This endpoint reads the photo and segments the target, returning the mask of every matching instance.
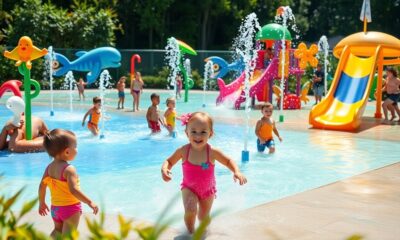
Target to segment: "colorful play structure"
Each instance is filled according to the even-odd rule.
[[[348,36],[340,41],[333,50],[334,57],[340,58],[332,84],[325,98],[317,105],[312,108],[309,117],[309,123],[315,128],[335,130],[353,131],[357,130],[361,123],[361,119],[370,95],[374,80],[376,69],[378,73],[376,82],[376,86],[382,86],[382,74],[384,65],[393,65],[400,64],[400,40],[393,36],[380,32],[370,32],[366,31],[366,20],[364,20],[364,32],[359,32]],[[382,91],[381,87],[376,87],[376,107],[375,118],[381,118]]]
[[[261,102],[272,102],[272,93],[277,94],[278,98],[282,95],[282,90],[273,84],[273,80],[281,78],[282,60],[282,56],[281,52],[283,35],[285,35],[285,45],[287,50],[285,56],[285,67],[284,75],[287,80],[289,75],[295,75],[297,82],[296,93],[291,95],[288,91],[288,85],[286,80],[284,92],[284,109],[298,109],[301,107],[300,100],[306,100],[306,96],[309,88],[309,84],[305,85],[301,88],[300,78],[304,72],[299,66],[299,60],[294,57],[294,51],[291,47],[291,42],[292,38],[290,33],[287,28],[275,23],[264,25],[256,36],[256,44],[261,47],[258,51],[255,69],[250,79],[250,97],[255,98]],[[224,81],[220,78],[217,80],[220,91],[216,101],[217,105],[227,102],[234,102],[234,106],[237,110],[245,100],[243,90],[245,75],[243,71],[240,76],[230,84],[226,85]],[[265,63],[265,55],[267,55],[267,49],[272,49],[273,53],[267,65]],[[214,59],[210,56],[209,60]]]
[[[179,69],[181,72],[183,76],[183,84],[185,91],[184,98],[184,102],[188,102],[189,94],[189,89],[193,88],[194,84],[194,83],[193,79],[189,76],[189,74],[185,68],[183,63],[184,61],[184,55],[187,54],[195,56],[197,55],[197,53],[194,49],[184,42],[180,40],[176,39],[175,39],[178,45],[179,49]],[[172,39],[170,37],[169,41]]]
[[[24,79],[23,83],[24,87],[25,107],[25,121],[26,127],[25,136],[26,140],[32,140],[31,104],[31,100],[39,95],[40,89],[40,85],[37,81],[30,78],[30,71],[32,67],[31,61],[41,57],[47,54],[47,49],[43,49],[41,50],[34,46],[32,41],[28,36],[24,36],[19,39],[18,46],[14,48],[11,52],[7,51],[3,52],[5,57],[16,61],[16,65],[18,68],[20,74],[23,75]],[[15,94],[19,89],[20,83],[16,82],[6,82],[7,86],[6,85],[5,89],[11,89]],[[34,88],[34,93],[31,93],[31,86],[35,87]]]
[[[216,56],[212,56],[205,59],[205,63],[211,61],[213,65],[213,73],[211,76],[211,78],[219,79],[217,78],[223,78],[228,72],[233,71],[240,73],[244,72],[245,66],[245,65],[242,58],[240,58],[236,60],[231,63],[229,63],[224,59],[220,57]]]
[[[135,54],[131,56],[131,60],[130,61],[131,65],[130,70],[130,80],[132,81],[134,79],[135,69],[135,62],[141,63],[141,59],[140,55],[136,54]]]
[[[22,82],[18,80],[8,80],[0,86],[0,98],[2,97],[5,92],[12,92],[14,96],[11,97],[7,99],[6,104],[7,109],[8,109],[13,112],[13,116],[11,120],[12,124],[17,127],[20,127],[20,121],[22,113],[24,113],[25,109],[25,104],[22,98],[22,95],[19,89],[22,84]]]
[[[14,95],[19,97],[22,98],[22,95],[19,89],[22,84],[22,82],[18,80],[9,80],[5,82],[0,86],[0,99],[4,93],[8,91],[13,92]]]
[[[57,53],[55,55],[55,61],[59,63],[55,65],[59,68],[54,70],[53,76],[57,76],[57,77],[65,75],[69,71],[75,71],[88,72],[87,76],[86,74],[87,83],[90,84],[96,81],[100,74],[102,69],[111,68],[116,68],[120,67],[121,56],[120,52],[116,49],[112,47],[101,47],[88,51],[79,51],[75,53],[78,58],[71,62],[68,58],[61,54]]]

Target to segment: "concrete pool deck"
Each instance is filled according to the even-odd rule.
[[[400,163],[400,150],[394,149],[399,152],[399,162],[327,185],[274,201],[252,208],[231,214],[218,216],[213,220],[206,239],[337,239],[345,239],[354,234],[358,234],[367,239],[400,239],[400,233]],[[355,133],[311,129],[308,123],[308,116],[311,105],[307,105],[303,110],[289,111],[284,111],[285,122],[276,124],[279,130],[309,131],[316,139],[326,135],[334,137],[363,138],[385,141],[400,142],[400,126],[397,122],[392,125],[381,125],[379,120],[373,119],[374,107],[375,102],[371,102],[366,109],[360,130]],[[32,212],[27,218],[42,230],[49,233],[53,227],[50,217],[41,217]],[[216,122],[239,123],[243,122],[242,111],[232,111],[228,118],[215,115]],[[106,226],[111,231],[118,232],[118,222],[115,216],[108,216]],[[179,235],[178,230],[170,229],[161,239],[189,239]],[[259,110],[253,110],[250,115],[250,121],[253,126],[260,116]],[[83,220],[79,228],[84,236],[88,233]],[[127,112],[121,113],[139,116],[144,116],[146,112],[142,111],[137,113]],[[279,115],[279,111],[274,111],[275,118]]]

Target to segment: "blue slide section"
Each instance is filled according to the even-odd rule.
[[[352,104],[362,100],[364,94],[368,83],[369,77],[369,75],[366,76],[361,78],[357,78],[351,77],[348,75],[343,71],[342,72],[341,77],[334,95],[334,98],[344,103]]]

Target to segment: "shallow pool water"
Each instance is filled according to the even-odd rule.
[[[241,163],[240,158],[243,147],[243,127],[238,125],[216,124],[215,126],[215,136],[210,140],[211,144],[221,149],[238,163],[241,170],[248,178],[248,184],[242,187],[234,183],[230,171],[218,163],[216,168],[217,188],[217,198],[213,209],[223,209],[223,213],[244,209],[311,189],[393,163],[398,162],[398,154],[391,150],[396,149],[398,143],[348,137],[339,138],[324,131],[299,132],[293,131],[281,131],[284,141],[276,144],[277,152],[272,155],[256,153],[256,140],[253,126],[250,130],[249,149],[251,153],[249,162]],[[111,118],[106,124],[105,139],[100,139],[92,137],[86,127],[80,126],[84,110],[56,109],[56,117],[49,117],[48,107],[33,107],[33,113],[45,119],[50,128],[65,128],[74,131],[78,137],[78,154],[76,160],[71,163],[76,166],[81,182],[81,187],[84,192],[104,207],[107,213],[121,213],[125,215],[155,221],[168,201],[180,193],[181,171],[180,161],[173,169],[173,181],[168,183],[162,181],[160,173],[161,163],[178,147],[188,142],[180,125],[178,128],[179,136],[175,139],[168,138],[165,131],[154,137],[149,137],[149,131],[144,117],[136,117],[110,113]],[[1,184],[7,187],[1,190],[9,194],[26,185],[23,198],[27,200],[37,196],[37,189],[43,172],[50,160],[46,153],[13,154],[3,150],[0,154],[0,170],[5,177]],[[170,208],[170,214],[182,214],[183,210],[180,198]],[[1,104],[0,109],[0,125],[10,117],[10,112]],[[85,212],[90,210],[85,206]]]

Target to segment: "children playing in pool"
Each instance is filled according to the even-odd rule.
[[[119,80],[117,84],[118,98],[119,98],[118,102],[118,106],[117,109],[124,109],[125,91],[124,93],[126,77],[124,76],[122,76]]]
[[[259,120],[257,122],[255,130],[255,133],[258,138],[257,139],[257,146],[258,152],[264,152],[266,146],[269,150],[269,153],[274,153],[275,151],[275,145],[272,133],[273,131],[280,141],[282,141],[282,139],[275,125],[275,121],[272,118],[273,109],[273,105],[271,103],[267,103],[261,106],[261,110],[263,117]]]
[[[175,107],[176,103],[175,98],[171,97],[166,100],[167,109],[164,114],[165,121],[166,127],[169,132],[170,137],[171,136],[175,136],[173,135],[176,134],[175,129],[175,123],[176,119],[181,119],[175,115],[177,115],[176,112]]]
[[[68,233],[72,230],[77,228],[82,211],[81,202],[86,203],[92,210],[95,215],[98,211],[97,205],[80,190],[79,181],[75,168],[67,162],[74,160],[77,153],[77,140],[74,133],[67,130],[59,129],[55,129],[45,134],[43,142],[44,148],[53,160],[47,167],[43,175],[39,188],[39,214],[44,217],[50,210],[54,225],[54,229],[51,234],[54,239],[62,237],[61,235]],[[51,209],[49,209],[45,201],[46,197],[46,187],[49,187],[51,194]]]
[[[82,127],[83,125],[84,127],[87,116],[89,116],[89,120],[87,125],[88,129],[92,132],[93,135],[97,136],[99,133],[99,129],[98,124],[100,120],[101,114],[101,99],[98,97],[94,97],[93,100],[93,107],[87,111],[87,112],[84,116],[83,120],[82,121]]]
[[[188,138],[189,143],[177,149],[163,164],[161,170],[163,181],[169,182],[172,178],[170,169],[182,158],[183,180],[181,184],[182,197],[185,211],[184,219],[187,229],[190,233],[194,232],[195,227],[196,215],[201,222],[208,218],[216,193],[216,185],[214,168],[215,160],[229,168],[233,173],[234,181],[238,180],[240,185],[246,184],[247,180],[241,172],[235,162],[219,150],[209,145],[208,142],[209,138],[213,136],[213,121],[207,113],[199,112],[195,112],[182,120],[186,126],[185,132]]]
[[[161,130],[160,125],[161,123],[164,127],[165,126],[164,119],[161,117],[160,112],[158,106],[160,102],[160,97],[158,94],[154,93],[152,93],[150,97],[151,99],[152,104],[148,109],[146,114],[146,118],[148,123],[148,126],[151,130],[151,134],[155,134],[160,132]]]

